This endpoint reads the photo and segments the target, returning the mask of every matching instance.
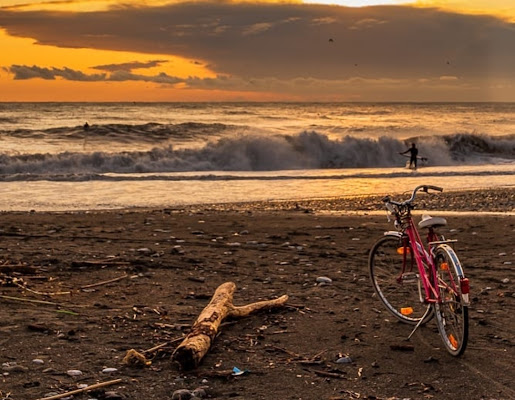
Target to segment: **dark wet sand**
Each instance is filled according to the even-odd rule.
[[[442,347],[434,320],[421,328],[407,344],[404,340],[411,328],[394,320],[373,295],[367,268],[368,249],[384,231],[394,229],[384,215],[366,215],[382,209],[379,198],[357,198],[307,201],[200,206],[179,209],[60,213],[1,213],[0,297],[0,399],[30,400],[74,389],[81,385],[121,378],[123,382],[91,393],[76,395],[73,399],[171,399],[175,389],[205,387],[209,398],[262,399],[515,399],[513,378],[515,327],[512,316],[515,311],[514,268],[515,219],[514,215],[449,215],[442,233],[459,241],[455,248],[471,281],[470,344],[463,358],[452,358]],[[271,312],[263,312],[225,324],[201,366],[193,372],[181,372],[169,361],[172,351],[222,282],[236,282],[235,303],[239,305],[289,294],[288,307]],[[468,192],[420,197],[420,209],[455,211],[514,211],[514,189]],[[127,349],[145,350],[167,342],[166,346],[153,354],[151,367],[133,368],[120,365]],[[223,373],[234,367],[251,371],[237,378]],[[316,277],[331,277],[332,285],[317,286]],[[342,354],[353,360],[348,365],[335,363]],[[83,374],[73,378],[65,373],[69,370],[80,370]],[[398,351],[399,345],[411,344],[411,351]],[[102,373],[104,367],[118,368],[115,373]]]

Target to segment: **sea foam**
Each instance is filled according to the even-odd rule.
[[[492,137],[485,135],[463,134],[422,137],[400,140],[385,136],[376,139],[348,136],[338,139],[332,139],[323,134],[308,131],[295,135],[279,135],[269,136],[245,134],[221,138],[208,142],[204,146],[178,149],[170,145],[157,146],[148,151],[97,152],[64,152],[56,154],[0,154],[0,173],[5,181],[10,176],[35,175],[129,173],[147,173],[201,171],[268,171],[306,169],[327,169],[400,167],[406,160],[398,154],[405,150],[412,141],[417,143],[421,156],[427,158],[427,165],[438,166],[486,163],[498,164],[515,162],[515,136]]]

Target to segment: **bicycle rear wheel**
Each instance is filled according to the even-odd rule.
[[[455,356],[463,354],[467,345],[468,337],[468,307],[464,302],[462,298],[461,287],[460,283],[464,276],[460,263],[453,249],[447,245],[439,245],[435,252],[435,265],[437,272],[441,302],[435,304],[435,311],[438,328],[446,348],[449,353]]]
[[[417,266],[412,258],[413,254],[405,239],[395,235],[385,235],[376,242],[369,253],[369,272],[375,292],[390,313],[403,322],[416,325],[425,316],[423,323],[429,321],[434,315],[433,311],[427,308],[431,306],[420,301],[421,286]],[[404,254],[406,252],[406,262],[403,272]]]

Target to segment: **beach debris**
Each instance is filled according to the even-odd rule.
[[[144,355],[138,352],[134,349],[131,349],[127,351],[126,356],[122,359],[122,364],[133,366],[149,366],[153,363],[151,361],[147,359]],[[164,347],[164,344],[160,346]],[[155,348],[151,349],[152,350]]]
[[[126,266],[130,265],[130,262],[124,261],[115,261],[109,260],[111,261],[93,260],[84,260],[80,261],[72,261],[71,266],[72,268],[93,267],[119,266]]]
[[[130,276],[127,274],[125,274],[118,277],[108,280],[91,284],[87,285],[81,286],[81,290],[87,289],[116,282],[124,279]]]
[[[234,368],[233,366],[232,375],[235,376],[240,376],[245,374],[249,372],[248,370],[242,370],[235,366]]]
[[[116,384],[122,382],[122,379],[117,379],[109,381],[102,382],[84,387],[74,390],[58,394],[48,394],[51,396],[44,397],[36,400],[50,400],[63,399],[67,397],[70,397],[76,394],[82,393],[96,389]],[[115,399],[115,397],[108,397],[108,393],[116,393],[114,392],[105,392],[104,399],[109,399],[107,398]],[[118,394],[118,398],[122,399],[121,398]]]
[[[173,360],[178,363],[181,369],[188,370],[192,369],[198,366],[202,359],[207,353],[218,333],[218,329],[223,320],[228,317],[245,317],[256,311],[263,309],[269,309],[283,306],[288,299],[287,294],[273,300],[266,300],[242,306],[233,306],[233,296],[236,286],[234,282],[226,282],[217,288],[210,302],[201,313],[193,325],[191,331],[180,345],[175,350],[172,356]]]
[[[344,379],[346,378],[345,373],[346,372],[331,372],[315,369],[310,370],[315,373],[317,375],[323,377],[329,378]]]

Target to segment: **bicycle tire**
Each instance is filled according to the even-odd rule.
[[[415,325],[425,316],[421,324],[428,322],[434,314],[432,309],[428,311],[430,304],[426,304],[420,301],[420,281],[416,264],[413,262],[413,271],[402,272],[403,258],[402,251],[398,250],[404,248],[403,243],[403,239],[397,235],[385,235],[376,241],[369,254],[369,270],[370,276],[376,295],[391,314],[401,321],[406,323]],[[408,254],[413,255],[412,251],[408,248]]]
[[[465,278],[464,274],[457,256],[452,248],[447,245],[439,245],[435,251],[435,267],[437,270],[438,284],[442,301],[435,303],[435,310],[437,326],[447,351],[454,356],[460,356],[465,350],[467,345],[469,328],[468,315],[468,306],[463,302],[461,294],[460,279]]]

